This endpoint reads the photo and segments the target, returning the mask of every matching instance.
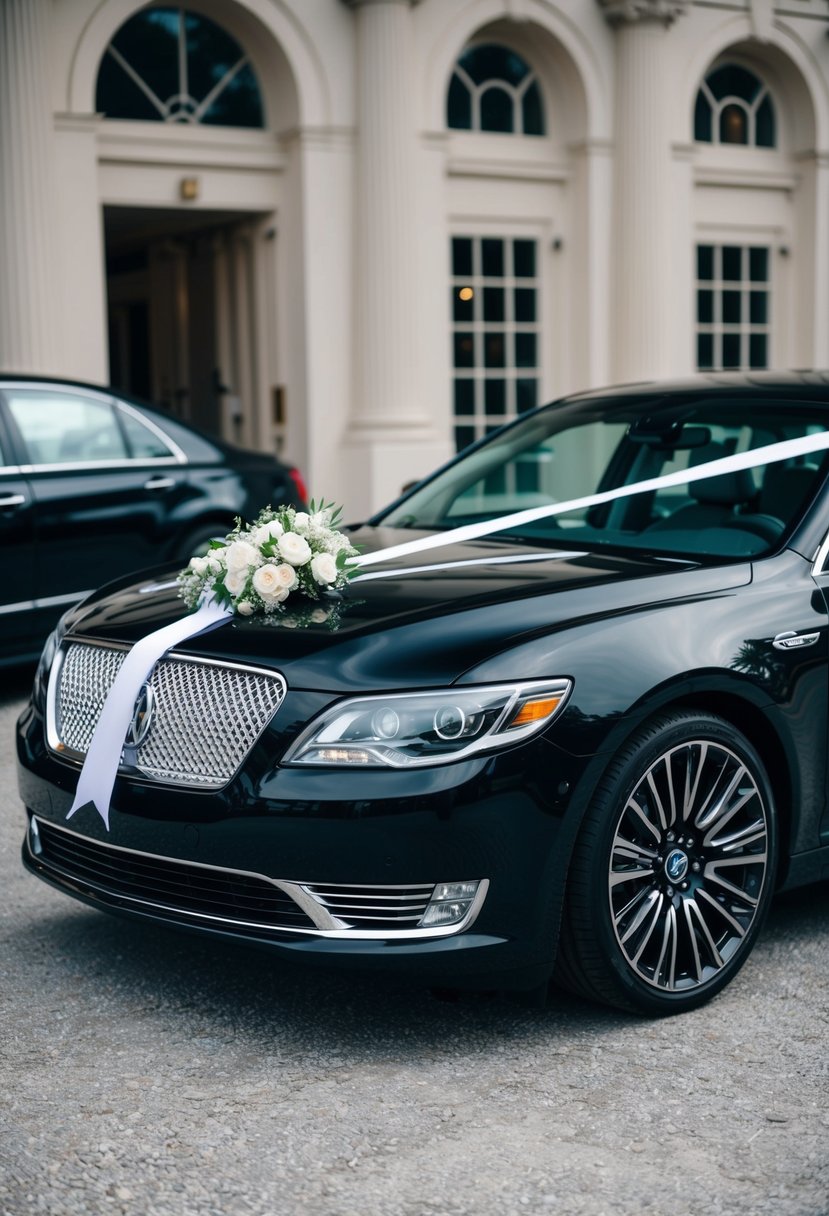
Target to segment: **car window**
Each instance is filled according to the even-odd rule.
[[[566,402],[528,416],[467,452],[376,521],[396,527],[445,529],[638,484],[786,440],[824,431],[824,407],[803,402],[747,399],[694,400],[687,396],[680,404],[627,398]],[[739,558],[768,552],[793,528],[829,472],[829,455],[808,455],[697,479],[691,483],[621,496],[613,502],[579,507],[522,524],[501,534],[549,542],[685,555]]]
[[[126,434],[131,456],[136,459],[149,459],[169,457],[173,454],[169,446],[165,444],[161,437],[135,416],[125,410],[121,409],[119,415]]]
[[[70,464],[122,460],[128,455],[123,437],[109,403],[80,394],[40,389],[13,389],[6,392],[9,409],[24,441],[30,464]]]

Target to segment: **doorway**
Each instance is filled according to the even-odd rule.
[[[273,215],[240,212],[104,206],[110,377],[112,387],[145,399],[212,434],[241,446],[279,452],[283,441],[275,351]]]

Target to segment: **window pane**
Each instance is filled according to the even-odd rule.
[[[760,291],[752,291],[750,294],[750,322],[753,324],[766,324],[768,319],[768,314],[767,303],[768,297],[766,292]]]
[[[447,127],[455,129],[471,129],[472,121],[471,98],[466,84],[459,78],[457,74],[453,73],[448,92],[447,105]]]
[[[522,413],[534,408],[537,404],[537,387],[538,383],[536,379],[520,378],[516,382],[516,400],[517,412]]]
[[[749,360],[751,368],[764,368],[768,366],[767,349],[767,335],[762,333],[760,334],[755,333],[750,335],[749,344]]]
[[[486,379],[485,384],[485,413],[489,416],[499,416],[506,413],[506,382],[501,379]]]
[[[728,96],[738,97],[749,103],[753,101],[762,87],[762,82],[754,73],[744,67],[733,64],[727,64],[710,73],[705,79],[714,97],[719,101]]]
[[[530,71],[529,66],[523,58],[511,49],[499,44],[485,44],[467,49],[460,57],[458,61],[474,82],[478,85],[490,80],[502,80],[513,85],[518,85]]]
[[[467,416],[474,415],[474,381],[470,379],[459,379],[454,381],[454,413],[459,416]]]
[[[723,312],[722,319],[725,324],[738,324],[741,320],[741,293],[738,291],[724,291],[722,295],[723,305]]]
[[[529,86],[524,94],[522,102],[523,131],[525,135],[543,136],[544,132],[544,120],[540,89],[537,81],[533,81]]]
[[[517,367],[529,367],[534,368],[536,364],[536,333],[516,333],[515,338],[515,363]]]
[[[711,323],[713,320],[713,305],[714,293],[710,290],[697,290],[697,319],[699,323]]]
[[[504,277],[504,242],[499,239],[483,239],[481,243],[482,257],[482,269],[484,277]]]
[[[7,395],[9,408],[26,444],[30,462],[34,464],[83,463],[126,459],[127,454],[122,435],[116,423],[111,406],[106,403],[70,394],[37,390],[15,390]]]
[[[694,140],[702,142],[712,142],[712,124],[711,105],[701,89],[697,95],[695,107],[694,122]]]
[[[472,240],[468,238],[456,238],[452,238],[452,271],[455,276],[471,276],[473,271],[472,256]]]
[[[483,293],[483,306],[484,322],[503,322],[505,318],[505,290],[500,287],[485,287]]]
[[[470,368],[474,366],[474,337],[472,333],[464,332],[454,334],[454,366],[458,368]]]
[[[96,110],[107,117],[137,121],[159,121],[163,118],[160,111],[134,81],[109,54],[105,54],[101,62],[96,85]]]
[[[515,288],[514,293],[514,318],[516,322],[531,323],[536,321],[536,293],[534,288]]]
[[[258,82],[250,64],[242,67],[225,85],[201,118],[202,124],[253,128],[262,128],[265,124],[260,92]]]
[[[699,245],[697,248],[697,278],[702,281],[708,281],[714,278],[713,264],[714,260],[713,255],[714,251],[714,247],[710,245]]]
[[[460,451],[474,441],[476,437],[474,427],[466,426],[455,427],[455,437],[456,451]]]
[[[520,239],[513,241],[513,264],[515,278],[535,277],[536,271],[535,265],[536,261],[535,254],[536,241]]]
[[[512,133],[514,129],[514,100],[512,95],[496,84],[487,87],[480,96],[480,122],[481,130],[486,131],[504,133]]]
[[[699,370],[709,369],[714,366],[713,349],[713,334],[701,333],[697,337],[697,366]]]
[[[172,454],[169,448],[156,433],[132,415],[123,410],[119,410],[120,420],[126,432],[131,456],[136,459],[148,459],[164,457],[168,457]]]
[[[741,340],[741,334],[724,334],[722,337],[723,353],[722,366],[725,368],[738,368],[741,364],[740,350]]]
[[[486,367],[505,367],[505,343],[503,335],[499,334],[489,334],[485,336],[485,358],[484,362]]]
[[[722,250],[722,279],[728,281],[739,281],[742,277],[741,265],[742,263],[742,251],[741,247],[729,246],[724,246]]]
[[[756,144],[760,147],[774,147],[776,143],[774,112],[770,98],[768,94],[763,100],[757,110],[755,118]]]
[[[473,320],[474,310],[474,292],[470,286],[454,287],[451,293],[452,297],[453,317],[456,322],[469,322]]]
[[[179,66],[178,62],[180,25],[178,11],[172,8],[141,11],[125,22],[111,39],[111,44],[127,62],[130,67],[153,92],[160,101],[164,102],[179,91]]]
[[[740,106],[733,104],[724,107],[720,115],[720,125],[719,130],[720,142],[726,144],[748,144],[748,117],[746,111]]]
[[[752,282],[765,282],[768,278],[768,249],[761,247],[752,247],[749,251],[749,275]]]

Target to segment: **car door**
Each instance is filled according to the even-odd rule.
[[[186,479],[183,457],[152,432],[144,451],[136,449],[138,431],[146,431],[135,412],[129,414],[129,424],[121,420],[128,412],[103,391],[51,383],[24,382],[3,386],[10,424],[26,454],[22,468],[31,486],[38,544],[34,575],[35,598],[77,597],[100,584],[155,563],[166,538],[165,525],[171,497]]]
[[[17,454],[12,444],[11,435],[0,411],[0,660],[12,658],[19,652],[20,643],[31,631],[31,618],[35,597],[35,541],[33,496],[27,479],[22,475]]]

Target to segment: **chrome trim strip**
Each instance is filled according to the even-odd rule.
[[[812,569],[812,575],[815,576],[827,573],[826,564],[829,557],[829,533],[828,533],[819,547],[815,556]]]
[[[427,940],[455,935],[469,928],[477,917],[489,888],[489,879],[481,879],[477,893],[465,918],[459,924],[430,929],[382,930],[345,929],[341,927],[308,929],[293,927],[277,928],[254,922],[181,909],[173,905],[121,894],[91,880],[78,878],[35,853],[31,844],[31,836],[38,833],[37,820],[33,814],[25,843],[30,857],[46,870],[61,875],[89,888],[128,904],[174,912],[178,915],[225,925],[257,929],[263,933],[270,932],[308,937],[318,937],[335,940],[366,941],[399,940]],[[87,841],[114,853],[125,853],[155,861],[168,861],[193,868],[257,879],[274,886],[290,897],[314,922],[321,922],[325,915],[319,904],[313,912],[304,900],[301,904],[297,893],[303,890],[303,884],[288,880],[275,879],[260,873],[194,862],[101,842],[48,820],[50,829]],[[342,925],[331,917],[335,924]]]
[[[44,597],[32,600],[18,602],[13,604],[0,606],[0,615],[16,612],[73,604],[78,602],[86,596],[90,594],[92,589],[88,589],[58,596]]]
[[[21,466],[21,472],[25,474],[45,473],[67,471],[71,472],[88,470],[97,472],[106,469],[131,469],[142,468],[146,466],[165,466],[178,465],[183,463],[172,456],[141,459],[133,458],[29,464]]]
[[[184,452],[173,439],[169,436],[152,420],[148,418],[133,407],[128,403],[113,396],[113,402],[116,408],[128,414],[141,424],[150,429],[171,453],[178,464],[188,464],[188,459]],[[168,458],[152,458],[154,463],[159,462]]]
[[[4,465],[0,464],[0,475],[15,475],[19,476],[21,472],[21,467],[18,465]]]

